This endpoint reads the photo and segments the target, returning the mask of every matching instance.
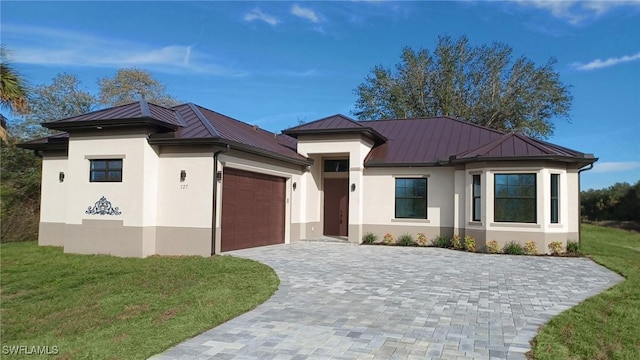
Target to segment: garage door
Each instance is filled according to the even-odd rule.
[[[225,167],[223,181],[221,239],[221,251],[227,251],[283,243],[285,230],[285,179],[278,177],[250,172]]]

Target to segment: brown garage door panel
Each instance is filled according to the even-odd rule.
[[[286,179],[278,177],[250,172],[225,167],[224,173],[223,184],[221,243],[221,250],[225,251],[283,243],[284,239],[285,215],[285,189]]]

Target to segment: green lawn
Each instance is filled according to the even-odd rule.
[[[532,356],[539,359],[640,359],[640,234],[621,230],[590,225],[583,225],[581,251],[598,263],[625,276],[626,280],[606,291],[555,317],[541,329],[536,338]]]
[[[62,358],[143,359],[252,309],[269,298],[279,286],[279,279],[271,268],[257,262],[225,256],[216,256],[211,258],[191,257],[152,257],[144,259],[120,258],[105,256],[64,254],[59,247],[38,247],[35,242],[23,243],[8,243],[0,245],[1,274],[0,313],[0,337],[3,346],[20,345],[57,347]]]

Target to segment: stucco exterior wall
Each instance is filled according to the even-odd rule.
[[[64,246],[64,226],[66,219],[67,195],[68,173],[67,169],[68,165],[68,157],[66,152],[51,152],[43,154],[42,165],[41,198],[39,235],[38,240],[39,245]],[[65,178],[62,182],[59,178],[61,172]]]
[[[440,235],[452,235],[454,226],[455,189],[455,170],[451,167],[397,167],[395,168],[367,168],[364,172],[364,184],[365,192],[363,208],[364,214],[364,231],[376,234],[380,239],[387,233],[391,233],[396,238],[407,232],[415,238],[417,233],[424,233],[430,240]],[[395,219],[395,178],[427,178],[427,219]]]
[[[162,255],[192,255],[209,256],[211,252],[211,236],[214,176],[213,169],[213,148],[209,146],[165,146],[160,149],[158,168],[158,186],[155,197],[157,198],[156,241],[156,253]],[[186,173],[186,177],[182,182],[180,174],[183,169]]]

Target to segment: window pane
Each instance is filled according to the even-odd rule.
[[[505,175],[497,175],[499,174],[495,175],[495,180],[496,186],[499,185],[506,185],[507,183],[507,176]]]
[[[559,180],[559,175],[557,174],[552,174],[551,177],[551,195],[552,197],[556,197],[558,196]]]
[[[427,193],[427,179],[421,178],[412,179],[408,178],[397,178],[395,181],[395,218],[419,218],[426,219],[427,217],[426,203]]]
[[[105,181],[106,179],[106,172],[104,171],[92,171],[91,174],[91,181]]]
[[[122,160],[108,160],[108,166],[110,170],[121,170],[122,168]]]
[[[90,182],[122,182],[122,171],[123,159],[99,159],[97,160],[90,160]]]
[[[495,207],[494,220],[498,222],[519,222],[536,223],[536,174],[495,174]]]
[[[476,196],[480,196],[481,192],[480,179],[480,175],[473,175],[473,195]]]
[[[106,169],[107,160],[91,160],[91,169]]]
[[[346,159],[336,160],[338,159],[326,159],[328,160],[324,160],[324,171],[327,172],[348,172],[349,170],[349,161]]]
[[[121,171],[109,171],[108,176],[109,174],[109,181],[120,181],[121,179]]]
[[[558,209],[559,211],[558,203],[558,199],[552,199],[551,202],[551,223],[558,223]]]
[[[473,221],[481,221],[481,199],[479,198],[474,198],[473,203]]]

